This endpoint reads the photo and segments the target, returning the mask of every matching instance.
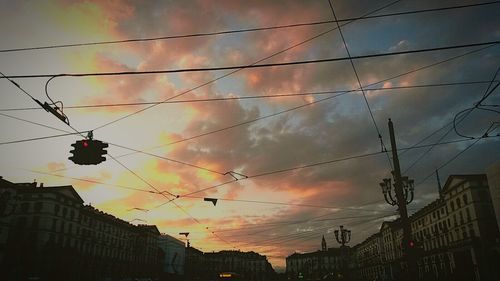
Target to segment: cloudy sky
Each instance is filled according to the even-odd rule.
[[[0,1],[0,71],[9,76],[35,76],[12,79],[36,99],[49,102],[44,89],[50,75],[63,74],[199,69],[331,59],[340,59],[326,62],[239,69],[134,75],[58,76],[47,84],[48,95],[55,101],[61,101],[72,127],[80,131],[94,130],[94,138],[110,143],[108,160],[96,166],[78,166],[68,160],[70,145],[83,137],[71,135],[24,141],[75,132],[49,113],[37,108],[36,103],[6,79],[0,79],[0,175],[13,182],[43,182],[47,185],[73,185],[85,202],[125,220],[158,225],[159,230],[179,238],[178,232],[190,232],[190,244],[204,251],[227,249],[253,250],[266,255],[276,268],[284,266],[284,258],[292,253],[318,250],[324,234],[329,247],[337,246],[332,231],[342,225],[352,230],[351,246],[375,233],[383,220],[394,219],[395,209],[384,202],[378,183],[390,174],[389,154],[382,153],[379,132],[386,148],[391,150],[387,122],[389,117],[394,121],[398,148],[447,142],[454,142],[399,151],[402,171],[416,182],[415,199],[409,208],[415,210],[437,198],[436,168],[444,182],[450,174],[484,173],[486,167],[499,160],[499,122],[497,89],[466,115],[456,115],[472,107],[495,86],[500,77],[495,75],[500,66],[500,48],[495,44],[357,59],[349,62],[348,53],[353,57],[500,41],[499,3],[475,5],[486,1],[393,1],[343,0],[331,1],[337,19],[349,19],[367,16],[372,18],[340,22],[344,44],[328,1]],[[136,42],[19,50],[25,48],[172,36],[177,38]],[[372,16],[464,5],[468,7],[377,17]],[[218,198],[217,205],[203,201],[203,197]],[[450,124],[456,116],[463,121],[457,123],[455,132]],[[361,92],[353,66],[365,91]],[[280,28],[248,31],[268,27]],[[487,132],[490,137],[478,139]]]

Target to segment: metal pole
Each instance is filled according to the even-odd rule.
[[[407,261],[408,269],[408,280],[416,280],[417,273],[416,266],[416,262],[413,251],[409,246],[411,239],[411,227],[410,223],[408,219],[408,215],[406,205],[406,200],[404,196],[403,189],[403,183],[402,185],[400,166],[397,152],[397,148],[395,138],[394,130],[392,122],[390,118],[388,123],[391,143],[392,154],[393,158],[395,187],[395,191],[396,197],[398,204],[398,209],[400,216],[401,223],[403,228],[403,255]]]

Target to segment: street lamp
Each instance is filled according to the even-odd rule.
[[[396,179],[394,179],[394,184],[392,184],[392,178],[384,178],[380,185],[386,202],[393,206],[398,204],[397,198],[392,195],[396,193]],[[401,178],[401,184],[403,188],[403,193],[405,204],[408,204],[412,202],[414,197],[414,179],[409,179],[406,175]],[[390,172],[394,178],[394,171]]]
[[[391,173],[393,178],[384,178],[380,185],[386,202],[392,206],[397,205],[400,216],[400,220],[403,231],[402,246],[404,257],[408,265],[408,269],[405,280],[415,280],[418,273],[417,260],[414,247],[414,243],[412,239],[411,226],[408,216],[407,205],[413,201],[414,195],[414,181],[409,179],[407,176],[402,176],[401,173],[395,137],[393,122],[389,119],[388,125],[389,129],[391,144],[392,156],[394,169]],[[394,180],[394,184],[392,184],[392,179]]]
[[[346,246],[344,245],[350,242],[351,236],[351,230],[344,229],[343,225],[340,226],[340,230],[341,231],[337,230],[334,231],[335,237],[338,243],[341,244],[341,248],[342,247]]]

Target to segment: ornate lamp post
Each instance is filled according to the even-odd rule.
[[[414,280],[418,274],[417,262],[417,258],[414,251],[414,242],[411,237],[411,226],[408,218],[407,205],[414,199],[414,181],[407,178],[407,176],[401,176],[400,166],[397,151],[393,123],[390,118],[388,124],[390,136],[394,169],[391,173],[393,177],[394,183],[393,185],[391,178],[385,178],[380,184],[386,202],[393,206],[397,205],[403,230],[402,248],[404,256],[407,262],[408,270],[405,280]]]
[[[341,244],[341,247],[345,247],[345,244],[349,243],[351,238],[351,230],[344,229],[343,225],[341,225],[340,228],[340,230],[336,230],[334,231],[335,237],[338,243]]]
[[[380,185],[386,202],[393,206],[398,205],[398,201],[395,195],[396,191],[396,183],[395,185],[396,180],[394,179],[394,185],[391,178],[384,178]],[[403,195],[405,204],[408,204],[412,202],[414,197],[414,180],[410,179],[406,176],[401,177],[401,182],[403,189]],[[392,174],[394,178],[394,170]]]

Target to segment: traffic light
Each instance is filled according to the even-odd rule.
[[[68,159],[79,165],[95,165],[100,163],[106,160],[104,156],[108,152],[104,149],[108,147],[108,144],[101,141],[90,139],[80,140],[70,145],[75,148],[69,152],[73,155],[68,158]]]

